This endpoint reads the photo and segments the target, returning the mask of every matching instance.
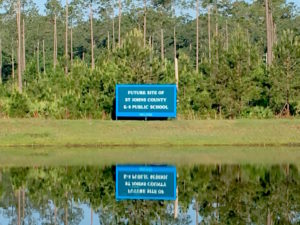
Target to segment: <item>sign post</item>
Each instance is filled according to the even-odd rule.
[[[129,85],[121,84],[116,86],[116,117],[139,117],[150,118],[154,117],[159,118],[176,118],[177,110],[177,88],[175,84],[167,85]]]

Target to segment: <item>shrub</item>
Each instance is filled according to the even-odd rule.
[[[246,109],[242,112],[242,117],[250,118],[263,119],[267,119],[275,117],[271,109],[268,107],[265,108],[260,106],[256,106],[250,108],[250,107]]]
[[[20,94],[19,92],[15,91],[14,91],[10,99],[9,104],[9,116],[14,117],[26,117],[30,112],[30,103],[26,95],[24,94]]]

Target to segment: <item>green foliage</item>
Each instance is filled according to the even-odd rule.
[[[0,85],[0,116],[2,117],[6,115],[7,115],[8,111],[8,102],[10,100],[6,97],[7,93],[6,87],[4,85]]]
[[[202,75],[196,72],[188,56],[181,53],[179,61],[179,72],[180,70],[179,79],[179,103],[178,107],[179,109],[179,113],[184,114],[191,113],[189,112],[194,112],[195,114],[206,115],[211,111],[212,104],[212,100],[210,94],[207,90],[206,84],[207,84]]]
[[[30,112],[30,103],[28,97],[24,94],[20,94],[19,92],[15,91],[14,91],[10,99],[9,105],[9,110],[8,112],[10,117],[26,117]]]
[[[186,15],[176,15],[171,9],[181,7],[187,10],[194,9],[196,2],[188,1],[177,2],[167,1],[147,1],[147,42],[145,47],[142,30],[143,18],[139,13],[144,10],[131,1],[123,5],[121,36],[121,47],[112,47],[118,45],[118,39],[111,40],[111,13],[116,6],[108,1],[93,1],[93,6],[101,16],[95,19],[95,42],[96,68],[91,71],[90,64],[90,42],[89,31],[89,23],[79,11],[89,5],[82,1],[70,1],[70,24],[73,20],[73,42],[74,60],[73,65],[64,55],[64,41],[58,41],[58,64],[55,71],[52,67],[53,47],[53,16],[57,15],[58,40],[63,40],[64,18],[64,7],[56,0],[48,0],[46,6],[46,15],[39,15],[32,4],[28,1],[24,15],[26,22],[26,46],[36,46],[33,49],[26,47],[26,70],[23,76],[24,91],[20,96],[15,92],[17,80],[11,79],[11,55],[16,53],[10,51],[16,47],[14,40],[10,43],[3,42],[3,73],[4,82],[0,86],[0,116],[23,117],[30,116],[63,119],[94,118],[109,118],[113,111],[116,84],[124,83],[153,84],[175,83],[174,58],[174,25],[176,29],[176,47],[178,55],[179,69],[178,110],[181,116],[205,118],[237,118],[241,117],[268,118],[280,113],[286,104],[292,116],[299,114],[300,63],[299,36],[296,29],[300,17],[292,5],[277,0],[272,6],[279,39],[274,49],[274,65],[267,69],[263,59],[265,48],[265,22],[259,18],[265,18],[261,1],[251,3],[239,2],[218,2],[211,11],[211,58],[209,58],[207,12],[200,10],[199,23],[200,30],[199,43],[199,71],[195,71],[196,20]],[[0,14],[1,24],[0,38],[6,40],[15,35],[15,19],[10,1],[5,1],[3,14]],[[37,62],[36,45],[37,41],[45,40],[46,74],[37,70]],[[160,48],[161,28],[164,33],[165,60],[161,60]],[[65,76],[64,67],[67,63],[70,72]],[[213,1],[203,1],[201,7],[207,7],[208,3]],[[42,52],[38,63],[42,65]],[[108,34],[109,30],[110,46],[108,46]],[[154,41],[148,44],[148,37]],[[284,27],[292,28],[283,32]],[[228,27],[228,38],[225,31]],[[81,59],[85,52],[85,60]],[[15,61],[15,71],[17,66]]]
[[[3,98],[3,96],[0,100],[0,116],[3,117],[4,117],[8,115],[9,107],[9,99],[7,98]]]
[[[274,117],[274,114],[270,108],[268,107],[254,106],[256,107],[251,107],[244,109],[244,111],[242,113],[242,117],[246,118],[257,119],[269,119]]]
[[[123,41],[123,46],[111,52],[104,52],[100,54],[97,61],[95,70],[91,70],[89,66],[80,60],[75,61],[67,77],[64,72],[62,63],[54,70],[48,69],[46,74],[42,73],[37,73],[35,60],[29,62],[24,77],[24,81],[25,85],[24,90],[25,94],[20,94],[16,92],[10,93],[11,84],[8,83],[1,87],[0,92],[1,96],[11,95],[9,105],[9,115],[13,117],[23,117],[29,115],[36,117],[49,117],[61,119],[92,118],[100,118],[113,112],[113,105],[115,94],[115,85],[118,83],[174,83],[174,73],[173,64],[167,60],[163,65],[150,47],[143,48],[143,36],[137,29],[127,34]],[[6,107],[3,106],[3,112],[6,112]]]
[[[174,68],[174,63],[166,59],[163,63],[151,48],[143,46],[143,36],[140,31],[134,29],[125,36],[122,47],[111,51],[103,51],[98,57],[94,71],[82,60],[76,59],[67,76],[64,72],[63,64],[59,64],[55,70],[49,68],[46,73],[37,73],[35,60],[29,62],[24,75],[24,94],[20,94],[14,91],[14,82],[10,81],[1,86],[0,93],[0,111],[2,116],[21,117],[27,116],[63,119],[92,118],[109,118],[113,111],[116,84],[125,83],[175,83]],[[276,104],[269,108],[269,101],[276,102],[275,94],[270,97],[269,93],[279,93],[278,87],[279,82],[275,79],[282,79],[281,75],[285,73],[285,67],[282,67],[282,57],[277,57],[271,72],[276,71],[272,77],[272,83],[268,82],[265,68],[259,56],[257,49],[250,46],[245,32],[240,28],[233,32],[229,50],[225,49],[220,38],[215,37],[213,44],[213,53],[212,64],[204,60],[200,65],[200,74],[195,71],[193,63],[188,55],[181,52],[179,59],[179,77],[178,108],[179,114],[190,118],[201,117],[206,118],[215,117],[218,113],[220,117],[231,118],[241,117],[254,118],[272,118],[277,111]],[[292,105],[294,114],[299,113],[298,105],[294,101]],[[279,42],[291,48],[296,46],[289,46],[290,41]],[[297,85],[295,78],[293,93],[295,97]],[[277,50],[282,52],[283,45],[278,45]],[[277,53],[284,56],[290,53]]]
[[[289,109],[293,111],[295,109],[290,109],[294,105],[299,101],[300,97],[300,59],[300,41],[299,37],[292,30],[287,30],[283,32],[281,40],[275,48],[275,56],[274,63],[270,71],[270,76],[272,84],[270,91],[271,97],[271,106],[276,112],[280,112],[286,105]]]
[[[216,106],[219,113],[232,118],[239,116],[244,109],[248,107],[251,103],[259,100],[262,96],[263,89],[262,85],[259,81],[264,79],[264,73],[261,69],[262,62],[259,59],[257,49],[251,47],[247,39],[245,32],[239,27],[232,35],[229,51],[223,47],[220,39],[216,38],[213,46],[214,56],[210,65],[210,91],[213,97],[215,106]]]
[[[300,113],[300,101],[298,102],[297,103],[297,104],[295,108],[296,110],[296,115],[298,115],[299,117]]]

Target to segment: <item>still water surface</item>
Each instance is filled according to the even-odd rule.
[[[115,166],[75,166],[4,168],[0,169],[0,225],[37,224],[49,225],[54,224],[74,225],[105,224],[198,224],[238,224],[300,224],[300,172],[299,167],[290,164],[274,165],[220,165],[177,165],[178,178],[177,182],[179,194],[178,204],[179,208],[178,217],[174,219],[174,202],[170,201],[115,201]]]

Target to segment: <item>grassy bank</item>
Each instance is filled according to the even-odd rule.
[[[300,166],[300,147],[285,148],[279,147],[174,147],[170,148],[150,147],[126,147],[94,148],[62,148],[53,147],[45,148],[6,148],[0,148],[0,167],[55,166],[88,166],[86,165],[98,166],[122,164],[172,164],[180,166],[190,166],[202,164],[206,165],[217,164],[253,164],[258,165],[291,164]]]
[[[154,146],[158,145],[163,146],[255,146],[286,146],[291,145],[300,146],[300,120],[236,120],[232,121],[218,120],[192,121],[155,121],[151,122],[139,121],[111,121],[79,120],[75,121],[28,119],[0,119],[0,147],[17,146],[70,146],[74,147],[87,146],[91,147],[106,146]]]

